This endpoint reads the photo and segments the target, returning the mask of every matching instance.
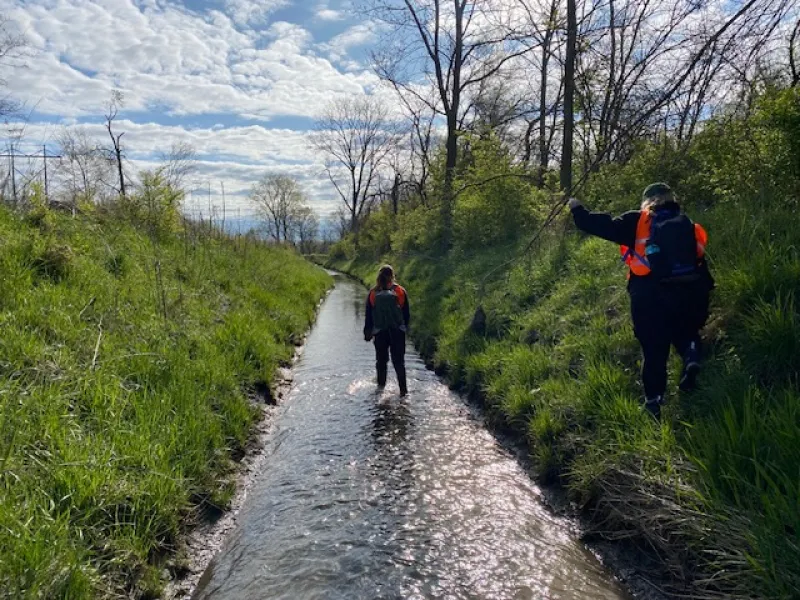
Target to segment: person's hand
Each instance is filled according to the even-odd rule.
[[[369,342],[371,341],[373,336],[372,335],[370,332],[364,332],[364,338],[365,342]]]
[[[582,205],[581,201],[577,198],[571,197],[568,202],[568,206],[570,210],[573,210],[578,207]]]

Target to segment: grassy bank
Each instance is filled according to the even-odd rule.
[[[168,219],[150,223],[134,210],[99,211],[74,218],[39,207],[22,217],[0,207],[0,455],[0,598],[156,597],[162,585],[163,558],[175,548],[176,539],[202,504],[224,505],[233,492],[229,479],[233,459],[242,452],[255,419],[261,413],[247,396],[267,393],[277,366],[291,359],[294,343],[311,324],[316,305],[330,282],[329,276],[288,250],[264,247],[249,239],[229,240]]]
[[[626,166],[611,165],[595,175],[583,193],[588,205],[616,212],[636,207],[644,184],[663,178],[674,183],[687,203],[688,213],[709,230],[712,268],[717,281],[712,317],[704,333],[708,355],[699,390],[680,396],[676,390],[680,366],[676,356],[670,366],[671,397],[659,424],[640,410],[639,349],[631,328],[624,270],[614,245],[575,233],[568,219],[556,224],[530,253],[521,255],[526,236],[505,232],[501,224],[535,222],[546,212],[546,196],[534,189],[482,190],[460,198],[455,219],[463,223],[463,237],[447,255],[434,254],[418,218],[428,207],[415,207],[393,218],[393,231],[381,238],[380,220],[365,224],[359,250],[346,241],[333,249],[329,264],[372,281],[379,262],[392,262],[409,291],[413,313],[413,333],[421,351],[447,372],[452,384],[480,394],[492,419],[527,442],[542,480],[562,482],[588,518],[591,533],[613,540],[627,539],[657,560],[642,564],[657,579],[667,578],[665,592],[676,597],[800,598],[800,250],[796,216],[800,194],[796,140],[792,137],[800,105],[792,94],[780,120],[768,119],[783,109],[770,106],[748,123],[710,124],[691,148],[645,147]],[[477,156],[464,181],[499,168]],[[486,312],[486,329],[479,335],[469,327],[478,305]],[[483,276],[513,256],[519,257],[488,280],[484,294],[480,293]],[[507,211],[514,204],[526,218],[497,216],[498,206]]]

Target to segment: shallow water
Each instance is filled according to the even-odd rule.
[[[194,597],[199,599],[285,599],[464,598],[484,599],[573,598],[611,599],[629,597],[588,550],[573,537],[566,522],[550,514],[541,502],[540,492],[512,455],[501,448],[459,396],[449,391],[424,365],[409,343],[406,356],[410,395],[399,399],[390,366],[390,383],[382,393],[375,393],[373,346],[362,341],[364,289],[338,276],[335,288],[326,301],[295,370],[293,391],[277,413],[264,470],[253,485],[235,530],[203,576]]]

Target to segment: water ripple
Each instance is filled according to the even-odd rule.
[[[378,393],[374,383],[374,355],[371,345],[360,341],[362,289],[341,278],[324,306],[296,370],[292,393],[277,415],[266,468],[255,483],[240,516],[239,525],[202,579],[195,599],[413,599],[430,598],[455,599],[625,598],[624,592],[594,557],[570,535],[568,525],[542,508],[540,492],[520,466],[472,416],[460,398],[447,390],[409,348],[408,358],[410,397],[399,399],[394,382]]]

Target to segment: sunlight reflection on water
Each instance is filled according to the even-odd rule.
[[[277,415],[265,470],[253,486],[235,532],[204,575],[195,599],[283,598],[289,599],[418,598],[532,599],[537,598],[626,598],[624,591],[588,551],[570,535],[568,524],[549,513],[541,504],[540,492],[514,458],[502,449],[461,400],[428,371],[410,347],[407,356],[410,396],[401,400],[392,380],[382,392],[375,392],[373,346],[361,341],[361,287],[339,278],[336,290],[329,296],[297,366],[293,391]]]

